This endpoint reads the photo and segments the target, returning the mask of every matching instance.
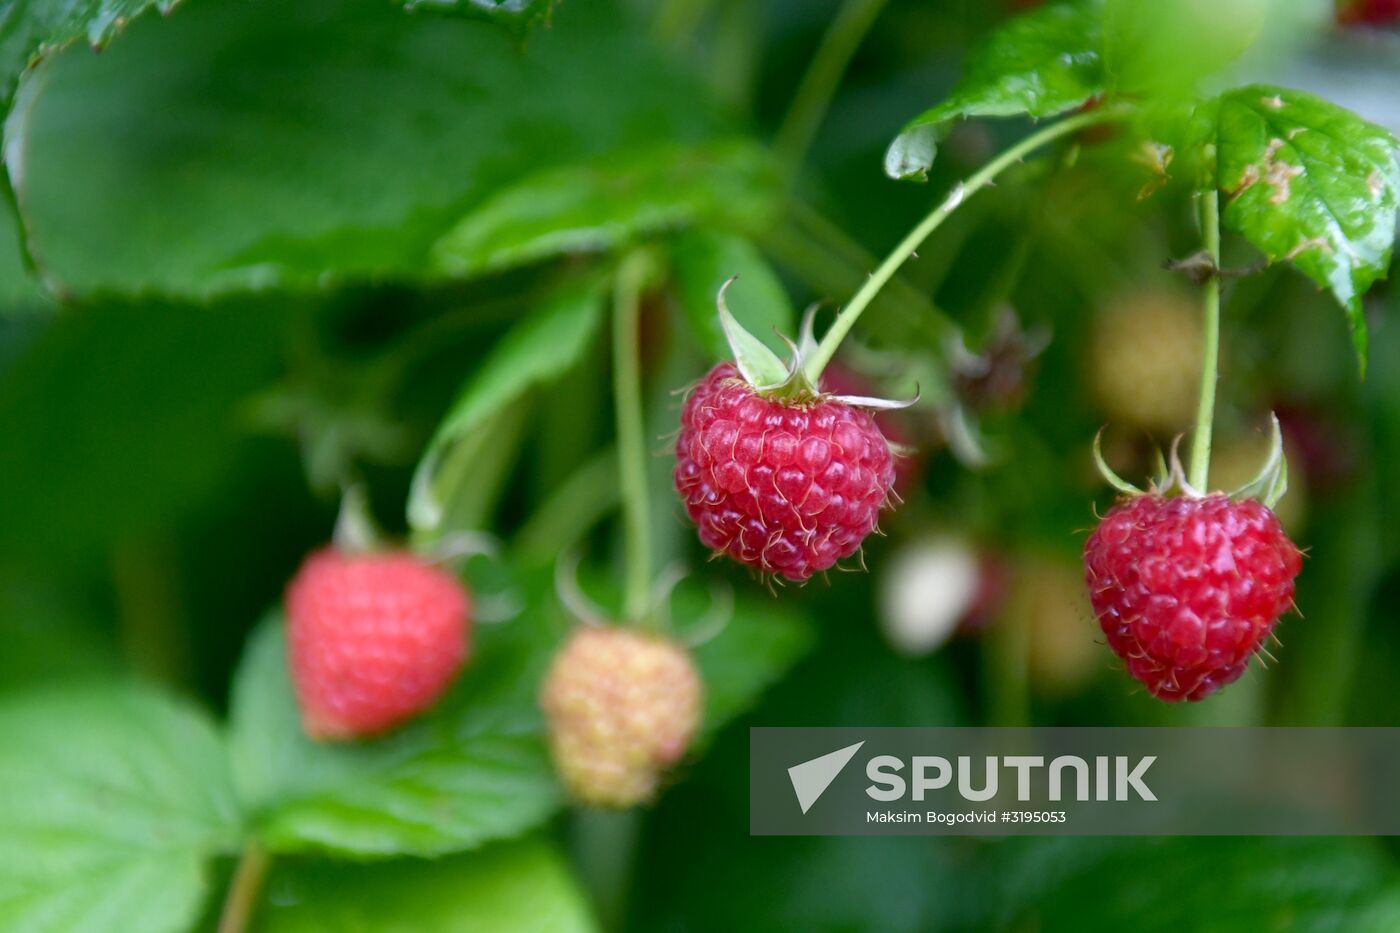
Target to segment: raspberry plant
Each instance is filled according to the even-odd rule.
[[[1394,928],[1394,864],[1382,851],[1345,842],[1026,846],[941,845],[896,860],[846,839],[759,848],[742,836],[743,734],[725,727],[759,701],[758,722],[881,724],[1354,721],[1393,713],[1392,626],[1364,627],[1398,558],[1383,533],[1397,518],[1372,462],[1394,454],[1394,327],[1369,333],[1365,297],[1390,266],[1400,185],[1391,133],[1326,98],[1253,78],[1303,3],[1089,0],[945,8],[846,0],[814,48],[808,19],[743,4],[668,3],[646,24],[634,3],[223,1],[27,2],[0,15],[0,100],[7,112],[0,236],[0,766],[0,928],[26,930],[536,929],[549,918],[564,928],[867,929],[1124,928],[1146,917],[1270,926]],[[1295,546],[1271,512],[1289,481],[1278,422],[1257,476],[1232,491],[1211,484],[1214,440],[1266,422],[1270,410],[1322,412],[1299,461],[1341,462]],[[938,65],[916,39],[984,33],[947,96],[900,131],[883,153],[886,176],[932,182],[940,197],[917,215],[923,188],[888,181],[860,141]],[[1091,436],[1103,420],[1115,464],[1139,427],[1172,449],[1154,483],[1135,487],[1112,472]],[[366,488],[391,535],[325,546],[333,498]],[[1190,310],[1093,334],[1085,319],[1126,296],[1171,295]],[[1120,498],[1084,536],[1082,587],[1068,568],[1091,489],[1078,467],[1092,458]],[[1340,325],[1311,313],[1309,281],[1340,304],[1365,387],[1327,357]],[[1354,41],[1380,45],[1391,3],[1340,4]],[[890,638],[915,659],[896,659],[874,634],[872,584],[890,584]],[[769,144],[751,129],[782,107],[729,112],[775,89],[793,97]],[[746,57],[811,62],[789,89]],[[1180,885],[1101,884],[1123,867]],[[824,118],[853,55],[856,73],[828,127]],[[1275,653],[1282,663],[1266,679],[1245,673]],[[838,303],[798,318],[793,299]],[[894,242],[882,260],[858,243]]]

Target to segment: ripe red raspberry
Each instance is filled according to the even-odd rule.
[[[675,483],[703,543],[761,571],[799,582],[853,554],[876,525],[879,512],[889,495],[895,476],[894,458],[885,438],[869,413],[828,397],[797,405],[757,394],[731,363],[721,363],[711,370],[685,402],[676,449]]]
[[[385,732],[426,710],[444,693],[468,656],[469,600],[464,587],[450,574],[404,552],[348,554],[329,548],[310,555],[292,582],[286,596],[289,662],[306,733],[316,740],[358,738]]]
[[[1200,700],[1239,677],[1283,612],[1291,606],[1302,557],[1269,508],[1254,500],[1236,502],[1221,494],[1166,499],[1156,494],[1135,496],[1109,511],[1085,545],[1086,578],[1094,610],[1113,650],[1124,660],[1131,675],[1146,685],[1151,694],[1165,701]]]
[[[607,626],[580,626],[557,656],[542,688],[540,702],[547,719],[553,757],[561,778],[578,801],[593,805],[624,808],[652,799],[665,769],[682,758],[700,722],[703,690],[700,678],[686,650],[664,638],[630,629]]]

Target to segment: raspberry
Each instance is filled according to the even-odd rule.
[[[289,587],[286,598],[289,662],[306,733],[316,740],[359,738],[386,732],[429,708],[451,683],[467,657],[469,630],[469,597],[456,577],[404,552],[348,554],[327,547],[308,558]]]
[[[1200,700],[1239,677],[1283,612],[1291,606],[1302,557],[1270,510],[1255,500],[1235,502],[1220,493],[1201,498],[1166,498],[1153,494],[1131,498],[1109,511],[1085,545],[1086,577],[1094,610],[1112,649],[1124,660],[1131,675],[1145,684],[1151,694],[1165,701]]]
[[[796,404],[758,395],[731,363],[721,363],[708,373],[684,404],[676,447],[675,484],[704,544],[758,570],[799,582],[853,554],[876,525],[879,512],[889,495],[895,477],[894,456],[870,413],[821,395],[807,403]]]
[[[557,771],[575,798],[586,804],[624,808],[652,799],[663,771],[682,757],[700,722],[703,690],[700,678],[686,650],[665,639],[630,629],[601,626],[579,626],[554,661],[542,687],[540,703],[548,722],[551,748]]]
[[[1157,291],[1130,297],[1097,318],[1092,334],[1089,373],[1095,397],[1109,419],[1161,433],[1174,433],[1190,422],[1196,407],[1201,368],[1202,330],[1198,312],[1188,300],[1170,291]]]

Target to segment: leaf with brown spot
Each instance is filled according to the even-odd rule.
[[[1286,261],[1330,291],[1344,308],[1363,373],[1368,339],[1360,299],[1373,283],[1384,276],[1390,260],[1400,202],[1400,170],[1395,159],[1396,139],[1387,131],[1336,105],[1304,92],[1254,85],[1232,90],[1219,97],[1215,137],[1219,186],[1227,197],[1222,217],[1227,226],[1243,235],[1272,261]]]

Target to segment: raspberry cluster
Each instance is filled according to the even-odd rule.
[[[632,629],[606,626],[579,626],[557,656],[543,685],[540,702],[548,723],[551,751],[560,776],[578,802],[621,809],[652,799],[665,769],[682,758],[700,722],[703,692],[700,677],[687,651],[671,641]]]
[[[405,552],[346,554],[329,547],[310,555],[290,585],[286,597],[289,664],[306,733],[317,740],[360,738],[382,733],[427,710],[446,690],[468,656],[469,600],[463,585],[452,575]]]
[[[1146,685],[1151,695],[1167,701],[1199,700],[1239,678],[1283,612],[1292,606],[1295,579],[1301,567],[1301,555],[1271,511],[1257,500],[1234,501],[1223,495],[1171,498],[1153,494],[1132,497],[1109,512],[1087,541],[1084,552],[1087,582],[1093,607],[1111,648],[1123,659],[1130,674]]]
[[[870,413],[829,398],[818,397],[808,404],[794,404],[758,395],[731,363],[721,363],[711,370],[685,402],[676,449],[675,484],[704,544],[752,567],[796,581],[804,580],[854,553],[875,526],[895,479],[895,464],[889,445]]]

